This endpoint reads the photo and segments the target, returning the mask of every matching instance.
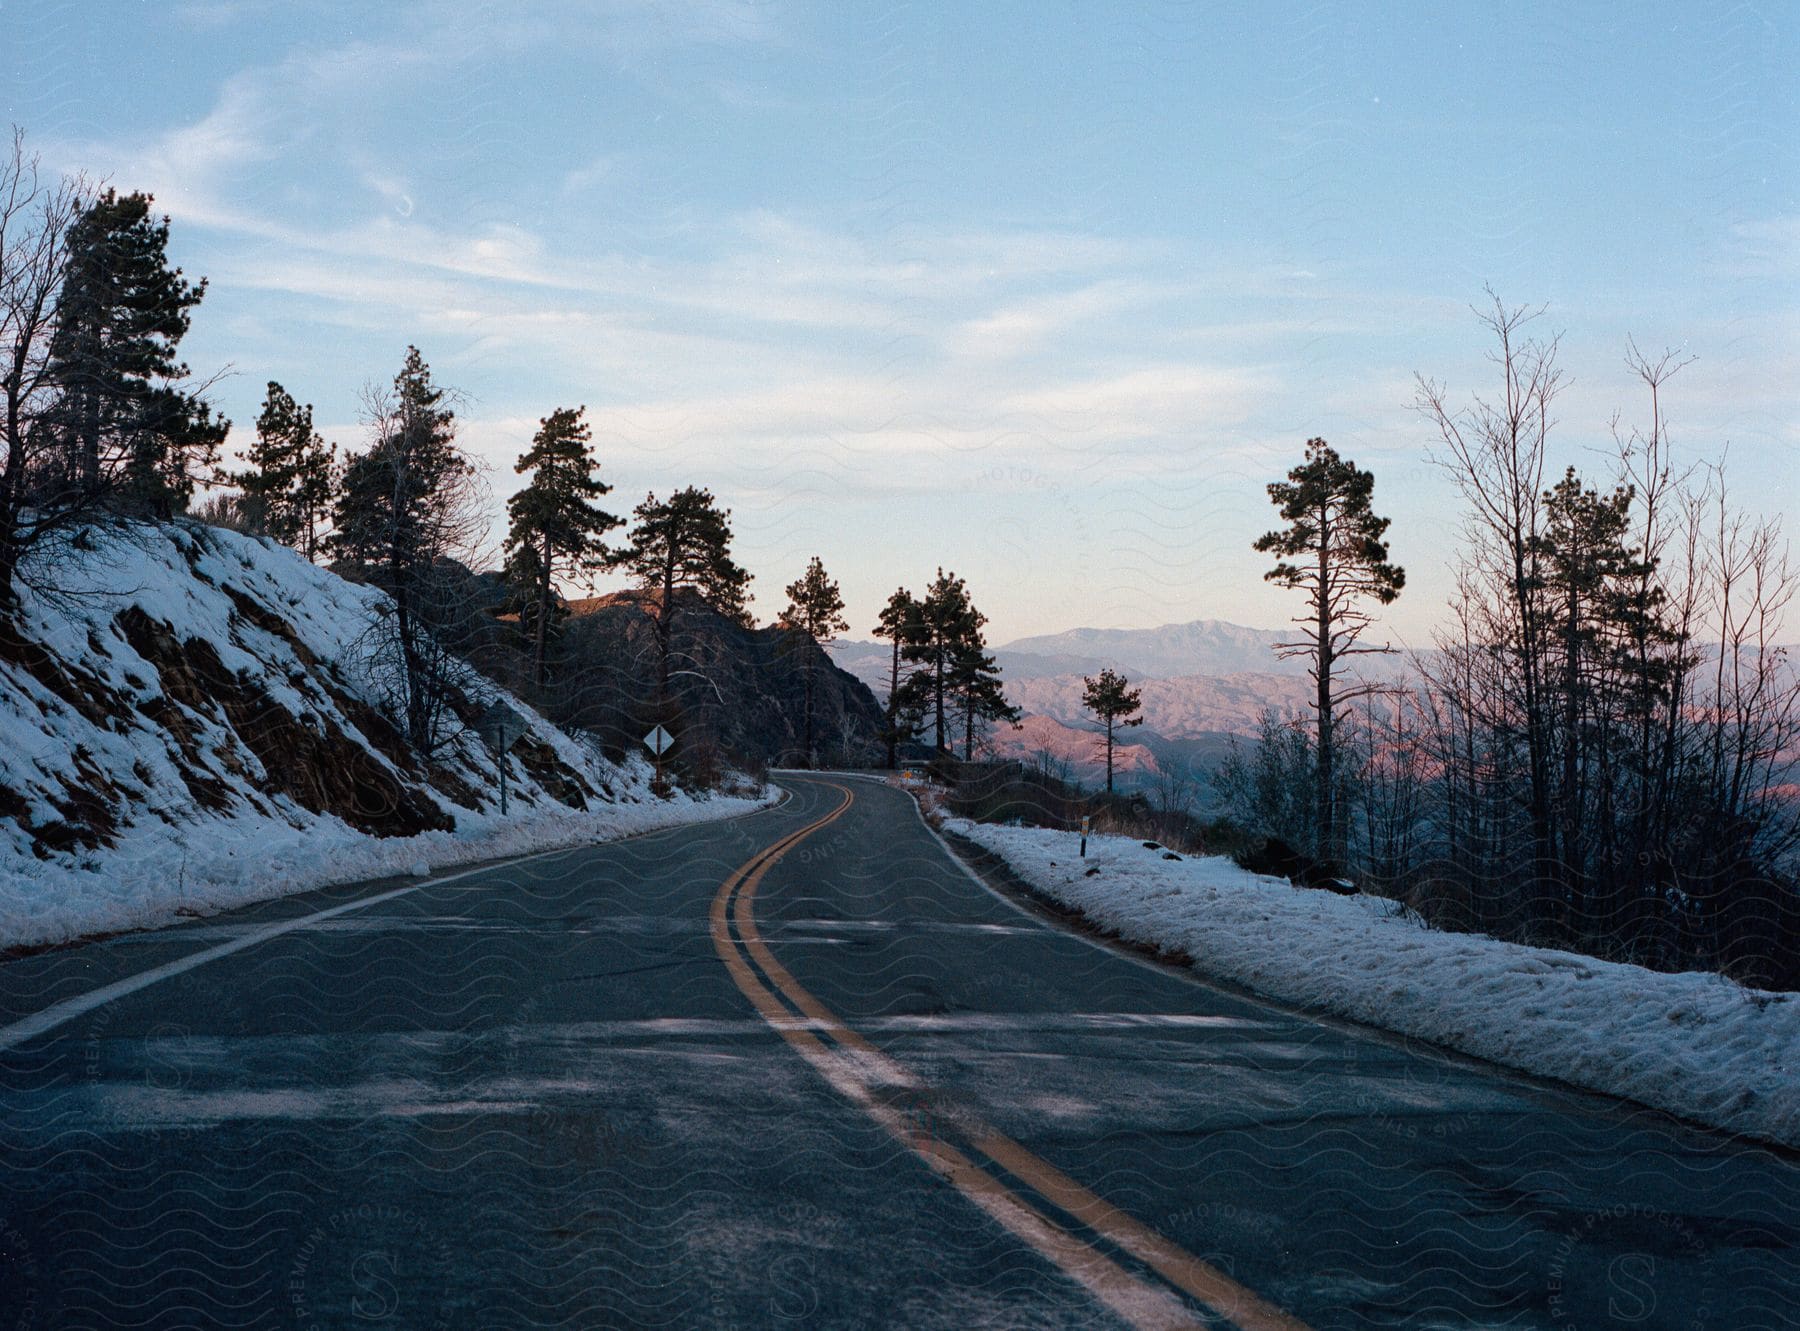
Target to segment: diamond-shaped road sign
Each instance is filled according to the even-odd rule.
[[[662,756],[675,742],[674,737],[659,723],[645,736],[643,741],[652,754],[658,757]]]
[[[530,729],[526,719],[502,701],[497,700],[477,719],[475,727],[485,742],[496,752],[505,753]]]

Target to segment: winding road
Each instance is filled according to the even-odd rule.
[[[1207,984],[1065,930],[984,884],[935,838],[904,792],[869,778],[783,775],[784,804],[748,817],[417,880],[358,883],[167,928],[0,962],[0,1327],[314,1327],[1497,1328],[1782,1328],[1800,1321],[1800,1159]]]

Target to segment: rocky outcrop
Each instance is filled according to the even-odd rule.
[[[472,732],[454,734],[429,756],[415,751],[394,724],[362,664],[380,592],[351,584],[271,543],[189,523],[97,533],[66,571],[67,594],[48,599],[28,593],[0,627],[0,869],[8,853],[42,860],[158,841],[250,836],[255,824],[294,831],[334,820],[359,833],[385,839],[459,830],[469,816],[487,817],[495,808],[493,759]],[[585,810],[606,799],[610,768],[538,717],[511,757],[512,797],[523,810]],[[466,725],[490,699],[458,695],[451,706]]]
[[[672,635],[671,704],[666,721],[687,760],[705,763],[711,756],[776,765],[805,765],[806,674],[813,676],[814,746],[820,764],[858,766],[878,759],[882,709],[866,685],[837,667],[812,639],[774,627],[748,628],[716,611],[696,595],[682,594]],[[656,692],[659,658],[653,623],[654,602],[641,593],[625,592],[573,602],[561,647],[564,678],[553,706],[560,718],[600,734],[611,747],[632,748],[657,717]]]

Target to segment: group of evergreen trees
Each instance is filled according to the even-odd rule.
[[[884,607],[873,632],[892,643],[893,653],[883,738],[888,768],[896,766],[898,747],[928,732],[935,752],[950,756],[960,727],[963,759],[972,760],[991,723],[1017,723],[1020,713],[1005,697],[998,667],[986,647],[983,629],[988,619],[973,604],[964,580],[940,568],[922,598],[903,588],[895,590]]]
[[[452,648],[452,626],[464,610],[468,587],[454,561],[473,552],[484,520],[475,461],[457,446],[455,414],[416,348],[410,348],[391,389],[364,395],[371,444],[342,458],[313,430],[311,406],[300,406],[282,386],[272,382],[244,470],[219,476],[239,488],[228,516],[233,526],[280,540],[308,557],[329,556],[342,571],[381,587],[389,596],[366,653],[413,743],[429,753],[445,737],[446,706],[468,671]],[[748,574],[732,557],[731,515],[706,488],[688,486],[660,499],[652,492],[634,510],[627,540],[615,547],[606,539],[626,522],[599,504],[614,488],[600,478],[585,407],[557,409],[545,417],[515,469],[528,483],[508,500],[501,614],[516,622],[531,684],[541,691],[550,681],[551,649],[569,612],[562,589],[590,585],[597,574],[621,571],[635,582],[651,619],[656,650],[655,720],[672,720],[673,681],[686,674],[676,633],[694,602],[749,627]],[[792,586],[779,626],[822,645],[846,628],[841,596],[817,557]],[[804,654],[805,752],[814,756],[817,651]]]
[[[389,387],[365,391],[366,447],[342,452],[316,430],[312,408],[271,380],[241,470],[221,471],[217,460],[230,423],[216,416],[176,351],[207,288],[168,263],[169,224],[145,194],[94,193],[79,182],[45,183],[17,137],[0,171],[0,430],[0,605],[34,570],[55,581],[54,543],[96,520],[166,519],[186,510],[198,486],[233,487],[203,500],[199,511],[217,521],[273,538],[383,589],[389,600],[369,642],[368,659],[410,741],[427,753],[442,743],[460,669],[446,630],[464,613],[455,561],[470,556],[483,525],[480,468],[458,443],[456,412],[415,347]],[[503,577],[536,686],[544,687],[558,626],[568,613],[560,590],[618,570],[634,579],[655,622],[658,712],[668,709],[672,681],[683,674],[675,638],[689,596],[747,625],[748,574],[731,557],[730,515],[705,488],[689,486],[638,504],[626,543],[613,548],[607,538],[626,522],[599,505],[613,487],[599,478],[583,407],[547,415],[517,467],[528,483],[509,500]],[[889,750],[930,722],[936,748],[971,753],[988,722],[1013,719],[963,581],[941,572],[923,599],[901,592],[882,620],[896,641],[896,688],[890,701]],[[847,627],[838,590],[816,558],[792,586],[780,625],[822,644]],[[805,653],[805,752],[816,752],[817,653]]]
[[[463,614],[469,586],[456,560],[472,557],[485,524],[478,464],[457,445],[455,413],[416,348],[411,348],[391,390],[365,394],[365,413],[373,436],[368,447],[332,466],[333,449],[312,432],[310,411],[273,383],[246,470],[226,477],[241,488],[241,524],[308,553],[324,552],[344,571],[382,588],[390,598],[370,652],[414,743],[429,752],[444,735],[445,707],[465,668],[450,649],[454,622]],[[653,622],[657,656],[657,717],[664,720],[676,667],[675,631],[688,594],[746,625],[749,576],[731,557],[730,515],[705,488],[687,487],[660,501],[653,492],[636,507],[626,543],[611,546],[606,538],[625,521],[599,505],[614,487],[601,479],[584,407],[557,409],[545,417],[515,468],[528,482],[509,499],[501,613],[516,622],[532,685],[541,690],[548,683],[552,645],[569,613],[562,589],[589,585],[602,572],[623,571],[637,583]],[[322,514],[329,512],[331,531],[319,536]]]

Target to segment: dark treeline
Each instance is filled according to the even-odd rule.
[[[1367,623],[1364,607],[1397,596],[1404,579],[1386,564],[1385,523],[1369,509],[1371,478],[1314,440],[1306,463],[1269,490],[1290,526],[1257,544],[1284,557],[1270,579],[1308,592],[1299,642],[1321,688],[1310,725],[1267,716],[1259,746],[1227,763],[1220,781],[1239,819],[1409,900],[1433,923],[1583,950],[1661,968],[1715,967],[1757,984],[1800,987],[1800,904],[1793,875],[1800,816],[1794,781],[1800,752],[1800,679],[1778,636],[1798,583],[1777,523],[1748,516],[1729,501],[1722,465],[1677,466],[1667,434],[1664,395],[1681,362],[1632,351],[1627,364],[1647,395],[1647,425],[1614,435],[1614,462],[1595,477],[1553,461],[1554,402],[1564,383],[1556,338],[1532,336],[1533,311],[1495,303],[1483,316],[1499,380],[1491,395],[1453,406],[1441,384],[1420,379],[1416,406],[1439,440],[1436,462],[1458,486],[1466,507],[1449,622],[1403,683],[1330,693],[1333,666]]]

